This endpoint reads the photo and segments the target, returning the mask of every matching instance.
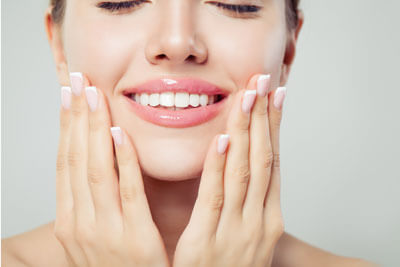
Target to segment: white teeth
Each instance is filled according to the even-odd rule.
[[[168,107],[171,107],[175,105],[175,94],[172,92],[168,92],[160,94],[160,105]]]
[[[155,107],[159,106],[164,107],[170,110],[179,110],[184,109],[190,106],[192,107],[205,106],[210,105],[215,103],[217,99],[217,95],[211,95],[209,96],[205,94],[190,94],[186,92],[180,92],[176,93],[172,92],[166,92],[161,94],[155,93],[140,93],[142,94],[135,93],[131,95],[131,98],[138,103],[144,106],[151,105],[149,106]]]
[[[199,101],[200,96],[197,94],[190,94],[189,101],[190,105],[194,107],[195,107],[199,106],[200,102],[199,103],[200,99]]]
[[[208,103],[207,104],[209,105],[214,103],[214,95],[210,95],[212,96],[208,96]]]
[[[189,104],[189,94],[187,93],[176,93],[175,96],[175,106],[177,107],[184,108],[188,106]]]
[[[158,106],[160,104],[159,95],[158,93],[153,93],[155,94],[150,94],[149,101],[150,106]]]
[[[200,95],[200,105],[203,106],[207,106],[208,100],[208,95],[204,94]]]
[[[138,93],[134,94],[134,100],[138,103],[140,103],[140,94],[136,94]]]
[[[145,105],[144,106],[148,105],[149,101],[149,95],[146,93],[142,93],[140,96],[140,101],[141,105]]]

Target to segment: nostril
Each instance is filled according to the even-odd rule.
[[[160,54],[162,55],[157,55],[156,58],[158,60],[162,59],[167,58],[165,54]]]

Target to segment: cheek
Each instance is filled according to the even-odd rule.
[[[280,75],[280,71],[284,56],[286,39],[285,31],[283,28],[274,26],[269,28],[264,24],[249,28],[249,27],[238,28],[234,31],[230,30],[222,30],[218,32],[218,37],[212,38],[210,42],[215,49],[214,53],[210,55],[215,62],[216,66],[220,65],[224,74],[229,73],[229,75],[234,81],[239,90],[243,88],[247,83],[251,76],[257,73],[267,73],[272,74],[273,84],[278,83]],[[221,35],[221,32],[226,34]]]
[[[133,58],[137,51],[143,37],[137,34],[127,34],[125,27],[119,27],[110,23],[105,20],[100,22],[99,20],[95,23],[81,22],[79,28],[73,27],[66,27],[65,31],[66,37],[65,48],[69,70],[84,72],[89,78],[92,83],[106,91],[111,92],[122,75],[133,61]],[[130,30],[135,32],[135,29]]]

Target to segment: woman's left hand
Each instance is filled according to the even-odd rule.
[[[222,154],[218,152],[218,135],[214,139],[207,154],[200,183],[198,195],[190,220],[179,240],[175,251],[173,267],[188,266],[241,266],[262,267],[271,266],[275,245],[283,233],[284,229],[280,203],[280,172],[279,149],[279,134],[282,111],[273,104],[282,105],[286,91],[282,87],[268,95],[270,80],[269,76],[256,75],[251,78],[247,87],[247,98],[243,102],[254,103],[254,107],[247,105],[248,112],[243,111],[242,99],[245,98],[244,89],[238,92],[228,119],[227,130],[230,141],[228,152]],[[274,100],[274,94],[278,90],[277,96]],[[257,88],[257,97],[253,94]],[[219,146],[223,149],[223,142]],[[258,82],[259,77],[263,78]]]

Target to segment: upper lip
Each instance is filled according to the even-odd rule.
[[[175,92],[173,93],[182,92],[187,92],[193,94],[221,95],[224,97],[230,93],[229,91],[205,80],[197,78],[162,78],[160,79],[150,80],[143,83],[139,85],[134,86],[124,90],[123,94],[127,96],[134,93],[152,93]]]

